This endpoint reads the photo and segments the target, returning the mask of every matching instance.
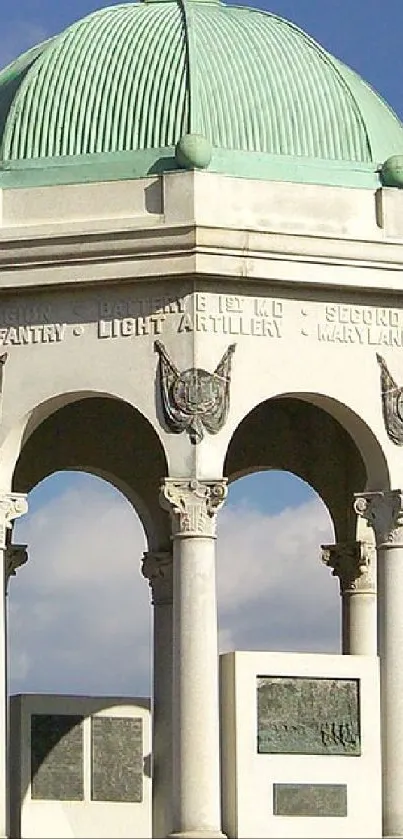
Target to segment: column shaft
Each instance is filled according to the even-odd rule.
[[[9,737],[8,718],[7,654],[7,632],[6,609],[5,586],[6,582],[5,577],[5,552],[2,548],[0,559],[2,567],[1,575],[2,577],[1,581],[3,596],[0,597],[0,837],[7,837],[9,834],[8,829],[9,825],[8,756],[9,747],[8,738]]]
[[[217,619],[215,587],[215,555],[213,539],[184,539],[174,542],[174,609],[173,648],[173,711],[174,831],[180,832],[209,831],[220,831],[220,789]]]
[[[6,592],[9,575],[15,573],[16,564],[12,568],[8,557],[9,545],[13,521],[25,513],[28,508],[25,495],[17,493],[0,494],[0,550],[1,572],[0,584],[1,588],[0,603],[0,839],[9,836],[9,786],[8,763],[9,742],[7,666],[7,625],[6,602]]]
[[[173,747],[173,836],[190,837],[221,837],[219,722],[217,613],[215,567],[215,521],[217,511],[225,499],[226,486],[224,481],[207,482],[167,479],[163,486],[161,504],[171,512],[173,540],[173,712],[172,723]]]
[[[402,662],[403,640],[403,621],[402,617],[403,599],[403,545],[395,547],[380,547],[378,555],[379,573],[379,643],[381,678],[381,698],[383,761],[383,807],[384,835],[390,837],[403,837],[403,669]]]
[[[142,573],[148,579],[152,593],[153,615],[153,684],[152,717],[153,744],[152,775],[153,781],[152,794],[153,798],[152,809],[152,836],[156,839],[162,839],[168,835],[172,828],[172,642],[172,626],[173,570],[172,553],[167,551],[145,553],[143,558]]]
[[[153,671],[153,714],[152,718],[153,734],[153,838],[162,839],[168,835],[172,829],[172,603],[154,605]]]
[[[375,593],[356,593],[342,595],[342,624],[343,654],[352,655],[377,655],[377,598]]]
[[[403,669],[402,665],[403,633],[402,607],[403,601],[403,497],[400,491],[374,492],[356,496],[355,509],[374,529],[377,544],[378,592],[378,613],[381,690],[382,777],[383,783],[383,835],[389,837],[403,837]]]

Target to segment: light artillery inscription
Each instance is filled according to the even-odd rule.
[[[259,753],[312,754],[359,756],[361,752],[360,734],[359,687],[358,680],[296,677],[258,677],[257,682],[257,741]]]

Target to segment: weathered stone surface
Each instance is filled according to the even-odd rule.
[[[92,799],[100,801],[132,802],[137,803],[143,801],[143,722],[141,718],[131,718],[98,716],[92,718]]]
[[[31,798],[36,799],[69,800],[82,800],[84,796],[83,789],[83,742],[82,725],[83,717],[78,715],[46,714],[33,714],[31,718]]]
[[[273,784],[273,809],[274,815],[286,816],[331,817],[347,817],[347,786],[343,784]]]
[[[258,753],[334,754],[339,755],[360,755],[360,728],[358,680],[294,677],[259,677],[257,681],[258,727]]]

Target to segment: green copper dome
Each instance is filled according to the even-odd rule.
[[[403,153],[403,127],[394,113],[366,83],[290,22],[262,11],[201,0],[152,0],[148,2],[125,4],[99,10],[28,53],[0,73],[0,147],[3,172],[23,168],[69,167],[69,180],[75,179],[69,164],[85,165],[88,179],[91,161],[101,167],[105,177],[117,161],[134,176],[183,166],[174,150],[185,135],[197,135],[199,146],[206,139],[208,169],[242,176],[350,183],[375,175],[388,156]]]

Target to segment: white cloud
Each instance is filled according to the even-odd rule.
[[[56,691],[100,693],[137,693],[148,692],[150,644],[150,613],[148,585],[140,573],[140,561],[145,545],[144,535],[138,519],[129,505],[120,495],[96,482],[90,487],[87,479],[83,488],[77,481],[77,487],[52,500],[16,526],[14,540],[28,542],[30,561],[17,572],[18,576],[10,581],[9,592],[10,666],[12,691]],[[21,673],[21,661],[29,662]]]
[[[339,651],[340,600],[337,583],[320,561],[320,545],[333,540],[333,530],[328,513],[321,501],[314,499],[294,509],[289,508],[276,515],[268,516],[245,506],[223,509],[218,544],[218,586],[220,610],[220,641],[222,649],[260,649],[306,651]]]
[[[99,694],[148,694],[151,656],[151,614],[148,585],[140,573],[140,561],[145,545],[142,528],[130,505],[112,489],[87,478],[80,482],[17,523],[14,540],[29,542],[30,560],[10,582],[9,607],[11,692],[42,691]],[[333,539],[329,516],[319,501],[311,501],[295,509],[288,509],[275,516],[268,516],[242,505],[225,509],[221,515],[218,545],[218,579],[221,649],[251,649],[338,650],[339,600],[337,585],[320,561],[319,544]]]
[[[47,36],[45,29],[39,24],[32,22],[20,20],[15,20],[4,24],[2,28],[0,39],[0,69],[5,66],[24,52],[33,46],[45,40]]]

